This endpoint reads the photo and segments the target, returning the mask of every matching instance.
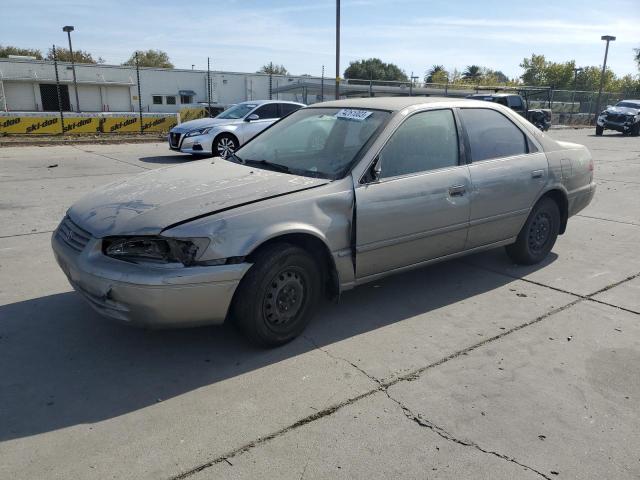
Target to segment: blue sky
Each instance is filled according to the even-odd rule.
[[[319,75],[323,63],[329,77],[334,74],[335,0],[157,0],[153,1],[31,0],[1,0],[0,44],[38,48],[44,51],[54,43],[66,46],[66,36],[61,30],[62,25],[71,24],[77,29],[73,34],[74,47],[89,51],[111,63],[121,63],[136,49],[158,48],[167,51],[175,66],[185,68],[206,68],[206,57],[211,56],[215,70],[254,71],[269,61],[283,64],[293,73]],[[551,2],[481,0],[342,0],[342,72],[351,60],[375,56],[398,65],[407,72],[422,76],[429,65],[442,64],[450,69],[474,63],[500,70],[512,78],[522,73],[519,65],[523,58],[537,52],[556,62],[575,59],[578,65],[600,65],[604,51],[603,34],[617,35],[618,40],[612,44],[608,63],[617,74],[637,73],[632,49],[640,46],[640,0],[558,0]]]

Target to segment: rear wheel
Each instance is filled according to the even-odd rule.
[[[632,126],[632,127],[629,132],[630,135],[633,136],[639,136],[640,134],[640,122],[639,122]]]
[[[229,134],[222,134],[214,139],[213,145],[212,152],[214,156],[219,156],[226,159],[230,157],[237,149],[239,145],[237,139],[233,135]]]
[[[538,263],[546,257],[553,247],[556,241],[559,231],[561,218],[560,217],[560,211],[556,202],[548,196],[540,200],[534,207],[527,220],[519,233],[515,243],[506,247],[507,254],[514,262],[519,264],[530,265]]]
[[[286,242],[269,246],[258,252],[253,265],[241,282],[235,295],[232,310],[233,319],[251,342],[257,345],[273,347],[289,342],[300,334],[306,327],[313,315],[320,297],[322,272],[317,263],[305,250]]]
[[[596,136],[601,136],[603,134],[604,128],[600,126],[596,126],[595,132]]]

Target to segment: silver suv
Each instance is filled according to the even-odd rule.
[[[203,118],[182,123],[171,129],[168,137],[170,149],[195,155],[212,155],[227,158],[242,145],[281,118],[306,105],[294,102],[262,100],[263,101],[248,101],[237,104],[221,113],[214,118]]]

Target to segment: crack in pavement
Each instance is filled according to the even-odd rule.
[[[595,296],[636,278],[640,276],[640,272],[625,278],[588,295],[584,295],[541,283],[536,281],[514,275],[507,272],[501,271],[482,265],[471,263],[466,261],[462,261],[463,264],[473,267],[518,280],[569,295],[588,301],[604,305],[631,313],[636,314],[640,314],[640,312],[617,305],[593,298]]]
[[[547,480],[551,480],[551,478],[538,470],[522,463],[518,461],[513,457],[480,447],[476,442],[460,440],[442,428],[423,418],[420,414],[416,415],[400,401],[390,395],[387,389],[384,389],[384,392],[389,399],[398,405],[406,418],[422,427],[427,428],[446,440],[467,447],[471,447],[483,453],[488,454],[517,465],[537,474]]]
[[[48,233],[52,233],[56,230],[49,230],[47,231],[41,231],[25,233],[14,234],[8,235],[4,235],[0,236],[0,239],[4,239],[23,236],[37,235],[42,234]]]
[[[74,145],[70,145],[71,147],[80,151],[84,153],[87,153],[103,157],[112,160],[132,166],[140,168],[146,170],[152,170],[153,168],[146,167],[133,163],[103,154],[93,151],[88,151],[78,147]]]
[[[610,222],[622,224],[626,225],[639,226],[640,226],[640,224],[637,223],[618,220],[609,219],[600,217],[586,215],[580,214],[576,214],[575,216],[583,218],[593,219],[597,220]]]
[[[222,462],[231,463],[229,459],[245,453],[260,445],[305,425],[331,415],[346,406],[353,404],[378,392],[382,392],[388,395],[387,390],[390,386],[406,381],[412,381],[418,379],[424,372],[492,343],[520,330],[536,324],[581,302],[591,300],[589,297],[596,295],[634,279],[640,276],[640,272],[624,279],[609,285],[587,296],[572,294],[576,299],[562,306],[553,309],[527,322],[513,327],[498,334],[450,354],[430,364],[388,381],[384,382],[369,374],[354,363],[343,358],[332,355],[325,348],[320,348],[314,340],[307,336],[303,337],[319,350],[335,360],[341,360],[348,363],[377,384],[377,387],[316,412],[270,434],[261,437],[242,446],[236,448],[213,459],[175,476],[169,478],[172,480],[182,480]],[[471,446],[484,452],[515,463],[536,473],[547,479],[551,478],[539,472],[518,462],[510,457],[491,451],[485,451],[475,444],[463,442],[448,434],[451,441],[456,441],[462,445]],[[434,424],[429,424],[436,434],[439,431],[447,434],[443,429],[437,430]]]
[[[461,440],[455,437],[444,429],[425,419],[419,414],[414,414],[409,408],[396,398],[392,397],[388,390],[388,386],[376,377],[370,374],[356,364],[345,358],[334,355],[327,350],[319,346],[311,337],[302,336],[317,349],[324,353],[333,359],[345,362],[379,385],[379,390],[383,392],[389,399],[399,406],[406,418],[416,423],[421,427],[425,427],[430,429],[444,439],[467,447],[472,447],[486,454],[489,454],[518,465],[541,476],[546,479],[550,480],[550,477],[535,469],[519,462],[512,457],[493,451],[486,450],[474,442]]]

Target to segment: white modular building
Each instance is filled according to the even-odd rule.
[[[27,112],[58,111],[61,104],[64,111],[101,112],[130,112],[139,110],[138,87],[138,75],[135,67],[95,64],[75,64],[77,81],[79,109],[77,109],[71,63],[58,62],[58,77],[60,85],[60,96],[56,84],[56,73],[53,62],[12,58],[0,58],[0,111],[16,111]],[[209,101],[213,104],[226,105],[248,100],[268,99],[271,90],[273,98],[296,101],[302,101],[301,92],[279,93],[283,86],[311,80],[306,75],[302,77],[216,71],[197,70],[152,68],[139,68],[140,98],[143,112],[178,112],[183,105]],[[210,77],[210,95],[206,90]],[[314,98],[310,103],[318,100]]]

